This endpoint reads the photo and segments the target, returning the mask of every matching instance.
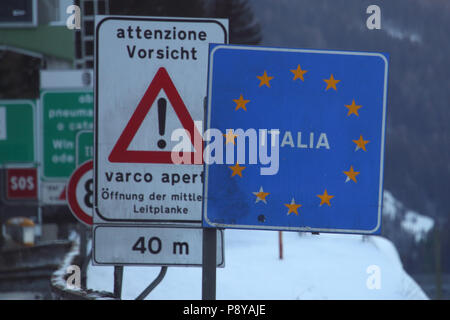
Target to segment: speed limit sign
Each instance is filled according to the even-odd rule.
[[[73,172],[69,180],[67,188],[67,197],[70,210],[79,221],[89,226],[93,223],[92,219],[93,199],[93,161],[91,160],[85,162]]]

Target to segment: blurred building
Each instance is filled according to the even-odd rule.
[[[94,15],[99,14],[107,14],[109,10],[108,0],[17,0],[1,0],[0,5],[0,52],[3,56],[7,52],[12,52],[39,59],[42,68],[49,69],[93,68],[94,28]],[[79,13],[80,28],[71,29],[66,25],[72,23],[74,15]],[[80,10],[77,12],[72,5],[76,5]]]

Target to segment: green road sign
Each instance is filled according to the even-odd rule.
[[[91,160],[93,157],[93,131],[79,131],[76,137],[76,163],[77,167],[83,163],[88,160]]]
[[[43,139],[43,179],[64,179],[69,178],[71,174],[76,167],[76,136],[79,131],[84,130],[93,130],[93,91],[77,91],[62,90],[58,91],[41,91]]]
[[[0,100],[0,165],[13,162],[35,162],[35,105],[33,101],[27,100]]]

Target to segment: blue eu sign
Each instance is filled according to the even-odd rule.
[[[383,171],[388,67],[387,55],[380,53],[291,49],[230,45],[210,45],[207,112],[209,138],[205,148],[205,171],[203,223],[206,227],[372,234],[379,234],[381,225]]]

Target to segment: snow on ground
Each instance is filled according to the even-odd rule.
[[[278,260],[278,232],[270,231],[225,230],[225,268],[217,269],[217,299],[261,300],[270,299],[428,299],[421,289],[403,269],[397,251],[390,241],[382,237],[370,236],[326,234],[315,235],[293,232],[283,232],[284,260]],[[146,299],[201,299],[201,267],[169,267],[165,278]],[[122,299],[133,299],[143,291],[159,273],[160,267],[124,267]],[[88,272],[88,287],[97,290],[113,291],[113,267],[105,266],[90,266]],[[372,284],[376,273],[372,270],[379,270],[380,289],[368,287],[367,283]]]

